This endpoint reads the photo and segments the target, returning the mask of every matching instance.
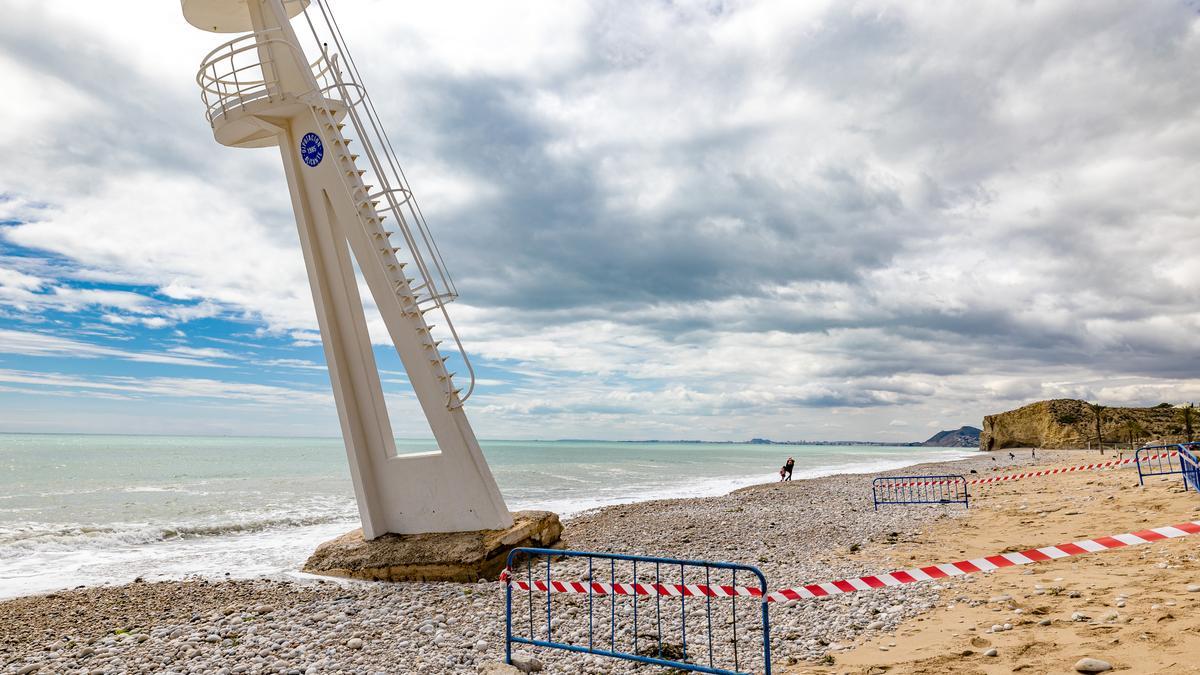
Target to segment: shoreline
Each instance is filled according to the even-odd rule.
[[[258,666],[249,672],[336,672],[357,670],[395,672],[395,663],[406,663],[404,672],[475,672],[478,665],[502,660],[503,587],[497,583],[451,584],[350,582],[317,579],[212,581],[205,579],[88,587],[0,602],[1,661],[9,668],[42,661],[52,672],[91,666],[119,670],[219,669],[248,660]],[[886,509],[874,514],[867,492],[873,472],[759,484],[714,497],[651,500],[605,507],[568,519],[563,539],[567,548],[749,563],[761,567],[773,588],[879,572],[882,558],[868,554],[847,555],[856,547],[868,552],[881,543],[920,536],[925,527],[966,516],[961,508]],[[861,617],[878,616],[885,630],[936,605],[939,589],[918,584],[889,593],[858,594],[844,610],[830,612],[831,603],[799,604],[772,622],[776,659],[799,662],[823,657],[830,645],[852,641],[869,629]],[[887,472],[1017,470],[1032,463],[1028,454],[1011,463],[981,452],[967,459],[921,464]],[[593,657],[554,654],[546,658],[547,672],[627,672],[627,665]]]
[[[299,569],[317,545],[357,528],[357,513],[334,513],[324,504],[319,512],[302,510],[290,515],[273,505],[256,507],[266,515],[230,511],[218,520],[174,517],[96,527],[89,535],[78,534],[92,526],[75,526],[39,539],[18,540],[7,550],[0,582],[0,600],[76,587],[122,585],[140,577],[150,581],[235,578],[306,579]],[[552,510],[565,520],[608,507],[662,498],[699,498],[718,497],[748,486],[773,483],[778,478],[770,471],[722,476],[693,475],[685,471],[677,480],[653,481],[658,487],[645,489],[634,481],[577,497],[578,489],[568,491],[557,499],[550,490],[543,498],[515,500],[514,509]],[[926,461],[931,454],[952,457],[977,456],[979,451],[968,449],[945,449],[894,456],[828,455],[820,451],[816,459],[800,459],[795,478],[882,471]],[[189,487],[174,489],[143,487],[120,489],[120,493],[149,492],[153,498],[180,493],[190,500],[204,488]],[[262,518],[282,522],[312,520],[280,526],[257,520]]]

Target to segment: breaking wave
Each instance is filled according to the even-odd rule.
[[[115,523],[104,525],[49,526],[37,523],[21,523],[0,527],[0,558],[18,557],[38,552],[107,549],[131,547],[172,541],[248,534],[352,521],[353,512],[301,516],[293,515],[269,514],[222,522],[169,525],[157,525],[145,523]]]

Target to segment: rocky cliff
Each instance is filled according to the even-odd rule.
[[[994,450],[1017,447],[1069,448],[1096,446],[1096,416],[1091,407],[1083,401],[1070,399],[1057,399],[1037,402],[1011,411],[985,417],[979,443],[982,450]],[[1135,408],[1107,407],[1100,411],[1102,435],[1105,445],[1127,444],[1132,440],[1139,444],[1150,441],[1179,442],[1187,439],[1182,409],[1164,404],[1154,408]]]

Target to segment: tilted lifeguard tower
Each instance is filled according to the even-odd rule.
[[[373,540],[384,535],[509,529],[514,524],[462,407],[474,389],[474,372],[445,306],[458,295],[329,7],[324,0],[181,0],[184,17],[195,27],[212,32],[241,34],[207,54],[196,77],[215,137],[223,145],[241,148],[279,146],[292,200],[362,523],[362,539]],[[440,450],[433,452],[398,456],[356,280],[354,261],[372,295]],[[466,371],[467,385],[459,387],[436,338],[434,321]]]

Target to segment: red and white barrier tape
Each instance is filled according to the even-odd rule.
[[[1119,460],[1113,460],[1106,462],[1057,468],[1025,473],[974,479],[967,481],[968,485],[985,484],[1063,473],[1110,468],[1129,464],[1135,462],[1135,457]],[[938,481],[922,481],[894,484],[894,487],[910,487],[917,486],[951,484],[955,482],[951,480],[940,480]],[[1171,451],[1143,458],[1144,462],[1178,455],[1178,451]]]
[[[880,588],[1029,564],[1112,549],[1143,544],[1200,533],[1200,520],[1180,524],[1015,552],[949,563],[779,590],[768,594],[765,600],[772,602],[806,599]],[[625,595],[706,597],[762,597],[761,589],[748,587],[665,584],[609,584],[597,582],[572,582],[535,580],[531,583],[514,577],[506,570],[500,579],[521,590],[535,590],[545,592],[603,595]]]
[[[769,594],[768,601],[778,601],[811,598],[962,575],[983,571],[991,571],[1004,567],[1022,565],[1128,546],[1143,544],[1200,533],[1200,520],[1186,523],[1115,535],[1004,554],[877,575],[781,590]]]
[[[511,577],[506,569],[501,576],[501,581],[507,581],[511,578],[511,585],[521,590],[535,590],[545,592],[587,594],[591,590],[592,595],[626,595],[686,597],[761,597],[762,592],[759,588],[721,585],[713,586],[698,584],[628,584],[593,582],[563,581],[535,579],[531,582]]]

